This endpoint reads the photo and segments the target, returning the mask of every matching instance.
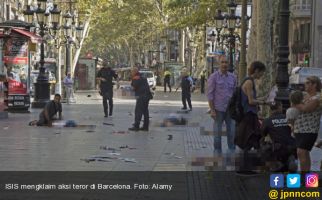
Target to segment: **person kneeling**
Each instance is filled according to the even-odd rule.
[[[291,134],[291,128],[288,124],[286,117],[286,115],[282,113],[282,104],[279,102],[273,102],[270,106],[271,112],[271,116],[263,121],[262,130],[263,138],[265,138],[265,141],[261,143],[261,148],[263,155],[262,157],[269,163],[271,171],[297,171],[297,166],[295,162],[296,156],[297,158],[295,140]]]
[[[59,94],[55,94],[54,100],[48,102],[45,106],[41,113],[39,115],[39,119],[38,121],[36,120],[29,123],[30,126],[46,126],[51,127],[52,125],[52,121],[56,118],[54,118],[57,113],[59,113],[59,118],[57,119],[61,120],[62,118],[62,106],[60,102],[61,98],[61,95]]]

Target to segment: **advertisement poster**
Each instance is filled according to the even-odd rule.
[[[9,81],[9,94],[26,94],[27,92],[28,69],[28,39],[18,34],[12,34],[10,38],[6,39],[4,43],[3,56],[3,63],[7,66],[7,70]]]
[[[4,101],[5,100],[4,97],[4,93],[6,89],[4,82],[6,79],[6,68],[5,70],[4,66],[2,62],[2,59],[0,59],[0,112],[4,111],[5,108],[6,110],[6,105]],[[2,54],[3,40],[4,39],[0,38],[0,58],[2,58]]]

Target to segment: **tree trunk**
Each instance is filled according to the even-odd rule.
[[[247,59],[248,65],[252,62],[256,60],[263,62],[266,66],[266,71],[264,75],[261,79],[257,84],[258,91],[257,96],[259,97],[266,96],[269,92],[272,87],[273,83],[275,79],[275,70],[273,70],[273,66],[275,66],[275,49],[277,37],[276,26],[276,22],[277,20],[276,15],[278,7],[278,0],[266,1],[268,0],[253,0],[253,10],[252,23],[249,46],[247,54]],[[263,107],[261,114],[264,117],[268,115],[268,109]]]

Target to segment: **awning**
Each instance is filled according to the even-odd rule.
[[[31,39],[29,40],[33,43],[37,43],[42,41],[42,38],[39,36],[33,33],[26,30],[15,28],[13,28],[12,31],[14,31],[23,35]]]

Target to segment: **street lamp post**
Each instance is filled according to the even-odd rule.
[[[238,79],[240,83],[241,83],[246,76],[246,70],[247,66],[246,59],[246,40],[248,27],[248,23],[250,18],[251,17],[247,16],[247,0],[243,0],[242,3],[242,7],[241,26],[241,42],[240,61],[239,66]]]
[[[64,35],[66,39],[66,65],[65,74],[67,77],[67,74],[71,72],[71,38],[71,28],[72,18],[73,18],[72,14],[68,11],[63,17],[65,19],[65,23],[63,27],[64,31]]]
[[[23,12],[26,18],[28,23],[32,25],[34,13],[36,13],[37,17],[37,21],[39,25],[39,34],[43,39],[46,33],[47,33],[54,37],[56,42],[57,40],[58,42],[60,26],[61,22],[61,12],[55,3],[50,11],[50,13],[46,12],[47,6],[47,0],[38,0],[38,7],[36,11],[32,11],[30,5],[27,5],[27,9]],[[50,85],[48,81],[48,77],[46,73],[45,65],[44,38],[41,43],[40,63],[39,74],[37,78],[37,82],[35,84],[35,96],[34,101],[31,106],[34,108],[42,108],[50,99]],[[76,24],[76,15],[71,15],[69,11],[64,15],[65,23],[63,27],[64,31],[65,40],[62,44],[66,44],[66,74],[71,71],[70,58],[71,56],[70,45],[73,44],[77,45],[73,38],[73,29],[71,21],[73,17],[73,25]],[[81,40],[83,33],[83,26],[80,25],[75,27],[76,34],[76,38],[79,42]],[[51,26],[47,24],[49,16],[51,16]],[[61,44],[56,45],[60,46]]]
[[[212,43],[212,53],[211,62],[212,60],[211,65],[211,73],[215,72],[214,71],[214,59],[213,55],[214,51],[214,43],[216,39],[216,35],[213,30],[212,32],[209,36]]]
[[[233,0],[231,2],[227,4],[227,5],[229,9],[229,14],[230,15],[226,16],[227,24],[227,28],[229,32],[228,40],[229,50],[229,71],[232,72],[234,71],[234,56],[233,51],[235,47],[235,41],[236,37],[234,34],[235,29],[237,26],[237,20],[240,18],[235,15],[235,12],[237,5]]]
[[[221,33],[224,23],[224,21],[225,17],[222,15],[222,11],[220,10],[218,10],[217,13],[218,14],[214,17],[216,30],[217,34],[217,45],[220,45],[220,41]]]
[[[280,20],[279,29],[279,43],[277,52],[278,56],[277,61],[277,73],[276,82],[278,90],[276,94],[275,100],[282,102],[283,106],[284,113],[289,106],[289,98],[288,100],[289,94],[288,87],[289,81],[288,68],[289,58],[288,60],[289,53],[288,38],[289,28],[288,30],[289,24],[289,18],[290,14],[289,7],[289,0],[282,0],[284,1],[280,1],[280,3],[279,8],[280,6],[279,15]]]
[[[50,100],[50,84],[48,80],[48,76],[46,76],[46,70],[44,64],[45,64],[44,57],[44,39],[42,39],[40,48],[40,58],[39,65],[40,63],[39,73],[37,78],[37,82],[33,85],[35,85],[35,95],[34,100],[32,103],[32,107],[35,108],[40,108],[44,107],[46,103]],[[46,6],[47,0],[38,0],[38,7],[36,11],[35,12],[37,16],[37,21],[39,25],[40,32],[39,33],[42,38],[44,38],[46,29],[47,29],[46,24],[46,20],[48,16],[49,15],[45,13],[46,11]],[[28,19],[31,15],[31,13],[28,13],[28,9],[25,14],[29,17],[27,17]]]

